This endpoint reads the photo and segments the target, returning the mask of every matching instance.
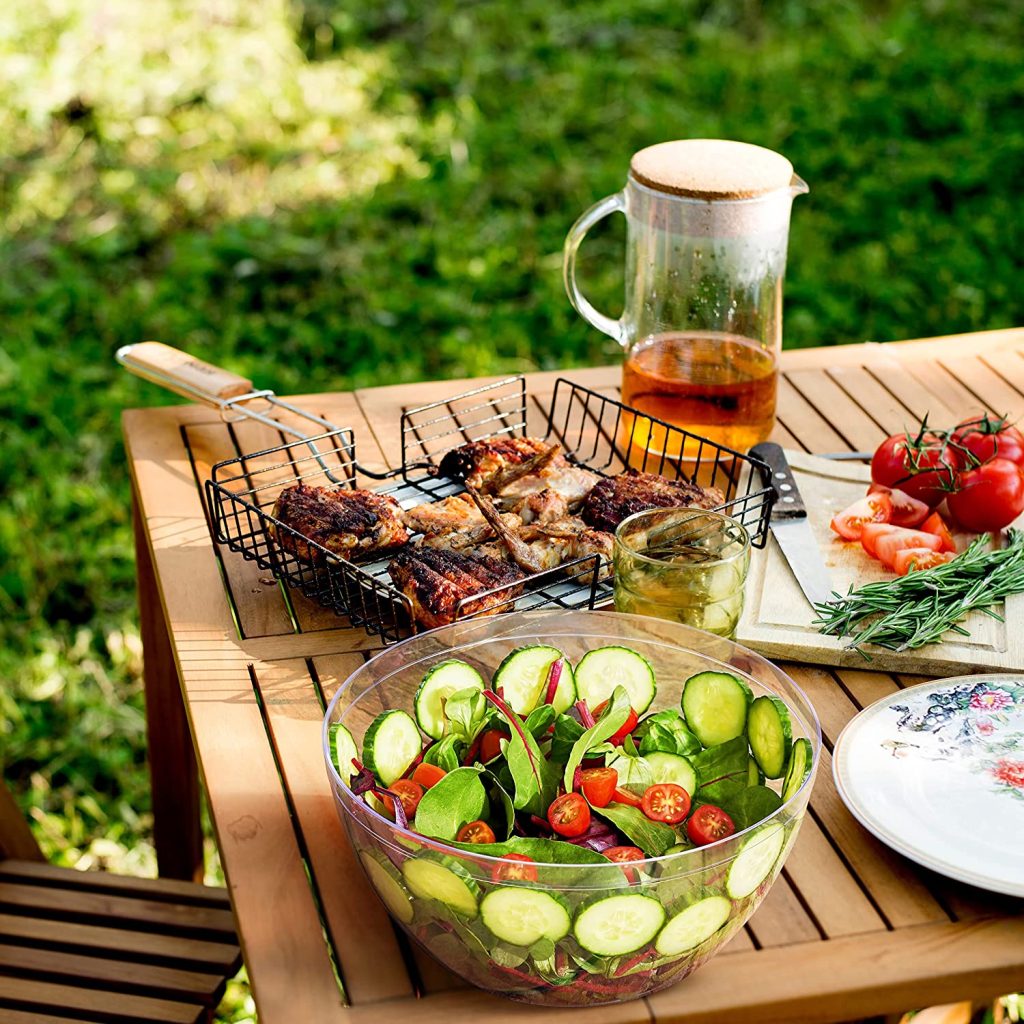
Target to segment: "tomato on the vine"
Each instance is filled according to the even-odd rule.
[[[957,474],[965,461],[955,445],[951,445],[946,436],[923,429],[916,436],[905,433],[890,435],[875,451],[871,463],[871,478],[874,483],[897,489],[934,509],[956,485]]]
[[[491,872],[491,881],[498,883],[511,881],[528,882],[537,882],[538,874],[534,859],[526,855],[511,853],[500,856],[498,863],[493,866]]]
[[[646,859],[643,851],[634,846],[618,846],[608,848],[603,851],[603,856],[612,861],[621,865]],[[638,877],[637,870],[623,865],[622,870],[627,880],[632,883],[636,881]]]
[[[616,745],[621,744],[624,739],[638,724],[638,716],[634,710],[630,707],[628,716],[622,727],[618,730],[609,738],[609,742]],[[597,706],[593,712],[594,719],[599,719],[610,701],[604,701]]]
[[[958,491],[948,496],[947,502],[950,513],[961,526],[973,532],[987,532],[1000,530],[1015,520],[1024,509],[1024,473],[1018,465],[1008,459],[996,457],[976,468],[961,474]]]
[[[691,803],[690,796],[683,787],[673,783],[662,783],[649,786],[643,794],[641,808],[644,814],[652,820],[674,825],[684,820],[689,812]]]
[[[474,844],[490,844],[496,841],[495,834],[489,825],[481,819],[465,824],[461,827],[455,837],[458,842]]]
[[[831,519],[830,528],[846,540],[855,541],[860,539],[866,524],[890,523],[894,506],[888,493],[872,493],[858,500]]]
[[[581,794],[573,792],[565,794],[555,799],[549,807],[547,814],[548,822],[557,834],[570,838],[578,837],[587,831],[591,822],[591,813],[589,805]]]
[[[581,774],[581,790],[588,802],[594,807],[602,808],[607,806],[614,797],[618,782],[618,773],[614,768],[606,767],[584,769]]]
[[[400,778],[387,787],[390,793],[397,797],[401,803],[407,819],[412,819],[424,794],[424,787],[417,782],[410,779]],[[390,813],[394,814],[394,801],[391,796],[385,794],[382,799],[385,806]]]
[[[979,418],[962,422],[957,426],[952,435],[952,440],[972,455],[978,464],[983,464],[996,457],[1006,459],[1024,467],[1024,436],[1019,429],[1008,424],[1005,417],[991,417],[986,414]]]
[[[726,838],[735,832],[735,826],[731,817],[722,809],[714,805],[706,804],[697,808],[687,822],[686,829],[688,837],[696,845],[703,846]]]

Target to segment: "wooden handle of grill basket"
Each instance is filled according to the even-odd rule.
[[[147,341],[118,349],[117,360],[134,374],[168,389],[184,397],[216,405],[225,400],[253,392],[252,381],[232,372],[198,359],[183,351],[157,341]]]

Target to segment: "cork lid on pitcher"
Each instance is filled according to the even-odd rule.
[[[792,163],[780,154],[759,146],[736,141],[712,139],[688,139],[665,142],[648,147],[636,153],[631,160],[631,175],[639,183],[655,190],[677,195],[711,200],[744,199],[757,197],[789,186],[794,174]]]

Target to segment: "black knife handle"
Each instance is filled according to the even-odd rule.
[[[772,485],[776,493],[776,499],[771,518],[776,520],[806,518],[807,510],[782,447],[774,442],[763,442],[750,448],[750,454],[762,459],[770,468]]]

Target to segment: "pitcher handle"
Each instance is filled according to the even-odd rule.
[[[601,219],[615,212],[625,212],[626,207],[624,191],[601,199],[581,215],[573,225],[567,235],[564,247],[563,275],[566,290],[572,305],[583,318],[594,327],[618,341],[620,345],[626,346],[627,340],[622,319],[614,319],[601,313],[582,295],[576,280],[576,260],[579,247],[590,228]]]

